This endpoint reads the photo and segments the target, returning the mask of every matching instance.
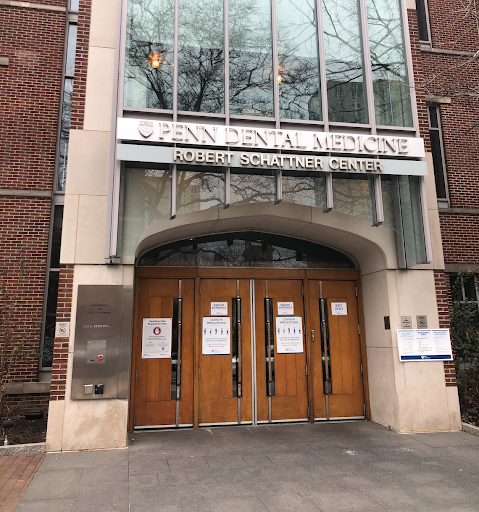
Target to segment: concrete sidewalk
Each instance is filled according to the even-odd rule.
[[[17,512],[128,512],[160,512],[199,511],[203,512],[322,511],[394,511],[477,512],[479,508],[479,437],[461,432],[400,435],[372,422],[347,422],[349,423],[277,425],[144,433],[130,435],[131,446],[125,450],[48,454],[17,508]]]

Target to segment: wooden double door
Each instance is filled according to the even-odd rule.
[[[130,429],[145,427],[197,426],[317,420],[364,417],[366,413],[357,289],[358,281],[355,274],[343,274],[336,272],[329,280],[324,272],[318,275],[296,272],[282,278],[281,273],[268,271],[268,279],[254,274],[230,270],[213,277],[204,272],[186,277],[152,277],[145,268],[138,278],[133,349]],[[166,326],[157,337],[154,332],[154,325]],[[163,343],[168,353],[159,352]]]

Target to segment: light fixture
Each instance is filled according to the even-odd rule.
[[[152,67],[156,69],[157,68],[163,63],[163,56],[162,56],[157,53],[152,53],[154,54],[150,54],[148,59]]]

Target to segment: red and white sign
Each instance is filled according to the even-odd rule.
[[[143,318],[142,345],[142,358],[171,358],[172,334],[172,318]]]

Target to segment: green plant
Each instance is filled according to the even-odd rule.
[[[477,300],[473,300],[464,293],[465,289],[477,289],[478,283],[474,273],[468,272],[460,272],[452,285],[452,295],[451,332],[455,357],[455,363],[458,389],[463,413],[469,409],[477,409],[479,405],[479,311]]]

